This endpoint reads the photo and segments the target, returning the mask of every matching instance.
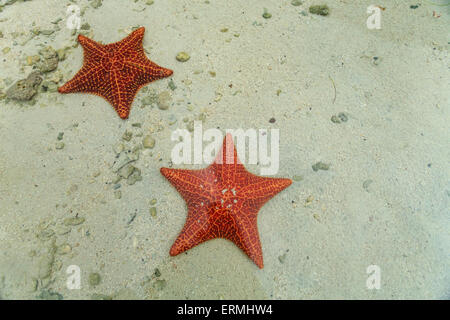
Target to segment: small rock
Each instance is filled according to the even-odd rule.
[[[70,245],[66,243],[61,245],[57,248],[57,253],[60,255],[64,255],[70,253],[72,249]]]
[[[149,211],[151,216],[155,218],[157,215],[157,211],[156,207],[150,207]]]
[[[309,7],[309,11],[311,14],[315,14],[319,15],[326,16],[329,14],[329,9],[327,5],[314,5]]]
[[[313,165],[312,164],[312,168],[316,173],[319,170],[329,170],[330,165],[322,162],[318,162]]]
[[[181,62],[185,62],[189,60],[190,58],[189,54],[185,52],[179,52],[176,57],[176,61],[177,60]]]
[[[273,15],[266,10],[268,9],[264,9],[264,13],[263,13],[262,17],[266,19],[270,19],[272,16]]]
[[[71,218],[68,218],[64,219],[64,225],[69,226],[76,226],[81,224],[85,222],[85,218],[81,217],[75,217]]]
[[[343,122],[347,122],[348,121],[348,117],[346,113],[344,112],[339,112],[341,113],[337,113],[339,114],[337,115],[339,119]]]
[[[141,171],[140,169],[136,168],[135,167],[132,173],[127,179],[127,184],[129,185],[133,185],[137,182],[142,180]]]
[[[96,273],[90,273],[89,276],[88,281],[90,286],[94,286],[92,287],[99,285],[101,281],[101,277],[100,274]]]
[[[122,139],[126,141],[130,141],[132,139],[133,135],[134,134],[130,131],[126,130],[122,137]]]
[[[118,143],[113,146],[113,150],[116,154],[120,154],[124,149],[125,148],[123,144],[124,143]]]
[[[67,51],[71,48],[70,47],[66,47],[61,49],[56,50],[56,51],[58,58],[59,61],[64,61],[66,58]]]
[[[299,6],[303,4],[303,2],[299,0],[292,0],[291,3],[291,5],[295,6]]]
[[[380,57],[376,56],[375,55],[372,59],[372,64],[376,66],[378,66],[382,60]]]
[[[283,253],[285,254],[279,256],[278,259],[280,262],[281,263],[283,264],[284,263],[286,259],[287,253]]]
[[[21,101],[26,101],[31,100],[36,93],[38,88],[42,81],[41,73],[39,71],[35,71],[30,73],[28,77],[25,79],[20,80],[13,84],[6,92],[6,96],[11,99]]]
[[[43,60],[39,66],[40,71],[44,73],[49,72],[56,70],[59,61],[58,54],[53,48],[49,46],[39,51],[39,52],[43,58]]]
[[[314,199],[315,198],[311,195],[309,195],[305,201],[305,207],[308,206],[310,206],[312,203]]]
[[[100,8],[98,7],[102,6],[102,0],[94,0],[91,2],[91,6],[95,9]]]
[[[342,122],[340,120],[336,115],[333,115],[331,118],[331,120],[332,122],[337,124]]]
[[[31,66],[35,64],[40,61],[40,57],[37,55],[33,55],[35,56],[28,56],[26,59],[28,67],[29,66]]]
[[[150,149],[154,148],[156,140],[155,140],[152,136],[148,135],[143,138],[143,144],[144,148]]]
[[[83,30],[89,30],[91,27],[89,23],[85,23],[81,25],[80,29]]]
[[[116,199],[121,199],[122,195],[122,192],[120,190],[116,190],[115,192],[114,190],[114,195]]]
[[[60,150],[64,148],[65,147],[65,143],[61,141],[57,142],[56,141],[55,148],[58,150]]]
[[[118,171],[119,176],[120,176],[125,179],[126,179],[132,174],[135,169],[134,165],[128,164],[124,166]]]
[[[173,92],[177,87],[174,82],[173,79],[170,79],[168,83],[168,86]]]
[[[168,109],[172,98],[171,97],[170,93],[168,91],[164,91],[160,93],[157,98],[157,104],[159,109],[162,110],[166,110]]]
[[[374,181],[370,179],[368,179],[364,181],[363,184],[363,188],[368,192],[369,192],[369,188],[370,184]]]

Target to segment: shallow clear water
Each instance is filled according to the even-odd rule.
[[[402,1],[390,1],[382,7],[370,7],[370,3],[328,2],[329,15],[323,16],[309,12],[312,0],[295,7],[290,1],[153,1],[104,0],[100,7],[96,1],[35,0],[4,5],[0,14],[0,298],[7,299],[433,299],[449,297],[449,72],[448,41],[449,7],[445,2],[424,2],[416,8]],[[265,265],[261,270],[233,242],[223,239],[209,240],[177,256],[168,255],[187,218],[187,206],[178,192],[160,173],[160,167],[195,169],[207,168],[217,150],[203,153],[211,135],[220,147],[225,130],[240,130],[260,139],[249,139],[238,152],[246,168],[253,174],[294,180],[292,184],[261,207],[256,221]],[[59,94],[56,89],[72,78],[83,65],[83,48],[76,43],[78,33],[104,44],[120,41],[140,26],[146,27],[143,43],[147,57],[162,67],[173,70],[173,75],[148,84],[136,94],[128,120],[121,120],[109,102],[92,94]],[[40,70],[42,81],[12,93],[9,88],[35,70]],[[187,158],[173,156],[180,141],[173,138],[177,131],[192,148]],[[265,140],[269,153],[260,152]]]

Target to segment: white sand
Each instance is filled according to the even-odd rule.
[[[136,98],[128,121],[121,120],[107,102],[96,96],[39,92],[34,106],[0,100],[0,297],[4,299],[33,299],[45,290],[61,294],[66,299],[89,299],[95,293],[122,298],[152,299],[157,298],[285,298],[289,299],[338,298],[353,299],[448,298],[450,293],[449,180],[449,68],[448,47],[449,6],[434,6],[422,0],[419,8],[410,10],[411,1],[384,1],[381,30],[369,30],[366,25],[368,1],[306,1],[298,8],[285,1],[193,1],[157,0],[149,7],[142,1],[105,0],[100,8],[94,9],[84,0],[76,2],[87,8],[81,23],[89,22],[94,40],[110,43],[124,38],[129,27],[146,26],[144,45],[153,61],[174,71],[175,92],[167,88],[169,78],[148,85],[158,93],[168,89],[174,104],[166,111],[140,105],[146,94],[141,91]],[[185,221],[186,207],[181,197],[159,173],[160,166],[168,166],[173,145],[169,135],[178,127],[184,127],[183,117],[196,118],[202,111],[207,114],[203,128],[280,128],[280,177],[305,176],[266,204],[257,217],[266,267],[260,271],[233,243],[220,239],[206,242],[175,258],[167,254]],[[41,43],[57,49],[74,44],[76,39],[61,20],[61,30],[50,36],[40,35],[20,46],[26,35],[13,36],[15,32],[27,34],[35,26],[48,30],[59,16],[65,20],[66,0],[35,0],[8,5],[0,14],[0,48],[11,47],[10,53],[1,53],[0,78],[15,81],[25,77],[32,69],[24,64],[27,56],[37,54]],[[151,151],[143,151],[135,165],[142,170],[143,180],[131,186],[122,181],[120,201],[113,196],[111,167],[115,155],[112,149],[127,129],[147,134],[153,131],[157,146]],[[42,229],[58,231],[63,220],[76,214],[87,220],[64,235],[55,235],[45,242],[35,237]],[[82,48],[72,48],[58,68],[64,75],[63,81],[70,79],[82,64]],[[49,278],[41,279],[51,243],[71,245],[71,254],[56,254]],[[66,267],[77,264],[83,273],[81,290],[66,289]],[[366,267],[377,264],[381,269],[381,289],[366,289]],[[328,17],[299,13],[311,4],[329,3],[331,11]],[[332,115],[346,111],[350,120],[339,125],[329,121]],[[90,272],[99,272],[102,282],[93,289],[87,282]],[[331,164],[330,170],[315,172],[310,167],[319,160]],[[192,58],[183,64],[174,59],[179,50],[188,52]],[[64,131],[64,150],[55,150],[57,134]],[[150,199],[157,198],[157,218],[149,215]],[[151,277],[157,267],[166,286]],[[272,15],[271,19],[261,18],[265,7]],[[143,138],[135,137],[127,146],[137,145]],[[248,166],[250,172],[259,173],[258,165]],[[131,126],[136,122],[142,123],[142,130]],[[366,190],[363,186],[365,180],[373,180]],[[178,121],[170,127],[171,115]],[[379,57],[378,65],[373,64],[373,56]],[[283,263],[278,259],[288,250]],[[433,9],[442,17],[433,17]],[[305,206],[308,196],[314,200]],[[134,222],[127,223],[136,212]]]

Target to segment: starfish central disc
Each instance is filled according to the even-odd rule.
[[[145,54],[143,48],[143,38],[145,30],[143,27],[132,32],[129,36],[118,42],[105,45],[96,42],[82,35],[78,35],[78,40],[84,50],[84,60],[83,67],[73,78],[57,90],[61,93],[72,93],[79,92],[95,94],[104,98],[111,104],[122,119],[128,118],[132,103],[135,96],[141,87],[153,81],[172,75],[173,71],[159,66],[148,59]]]
[[[124,57],[119,54],[117,54],[111,53],[111,54],[102,58],[102,65],[103,69],[107,72],[117,71],[121,71],[124,68],[125,64],[125,57]]]

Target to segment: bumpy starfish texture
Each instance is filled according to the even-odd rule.
[[[188,209],[188,216],[183,229],[170,250],[170,255],[175,256],[205,241],[216,238],[224,238],[232,241],[248,255],[259,268],[263,268],[263,262],[262,249],[257,228],[257,214],[261,207],[274,196],[292,183],[290,179],[262,177],[249,173],[238,159],[232,136],[228,133],[224,140],[222,149],[217,155],[215,160],[209,167],[199,170],[190,170],[161,168],[161,172],[179,192],[186,202]]]
[[[79,92],[95,94],[104,98],[111,104],[122,119],[128,118],[131,106],[135,96],[141,87],[153,81],[172,75],[173,71],[168,69],[163,68],[150,61],[146,56],[143,49],[143,39],[145,28],[141,27],[119,42],[103,45],[92,40],[82,35],[78,35],[78,40],[84,50],[84,60],[83,67],[73,78],[57,90],[61,93],[72,93]]]

